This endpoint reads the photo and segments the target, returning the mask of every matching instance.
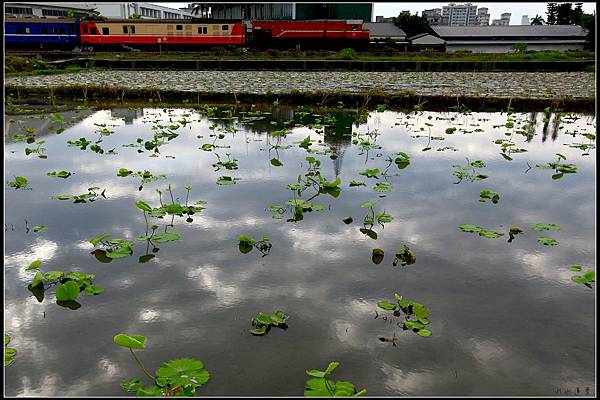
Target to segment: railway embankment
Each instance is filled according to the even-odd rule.
[[[513,108],[537,108],[560,104],[564,108],[594,110],[596,87],[594,73],[586,72],[417,72],[307,71],[303,72],[291,71],[166,71],[152,70],[144,71],[99,70],[49,75],[35,75],[4,78],[7,93],[16,98],[28,95],[43,97],[63,96],[88,99],[92,98],[147,99],[153,102],[170,101],[192,102],[209,101],[269,101],[299,103],[330,103],[340,101],[346,103],[374,102],[411,107],[420,103],[430,107],[438,104],[443,107],[464,105],[474,110],[489,107],[505,107],[510,103]]]

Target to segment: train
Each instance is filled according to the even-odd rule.
[[[135,49],[152,51],[161,50],[178,50],[228,46],[241,47],[272,48],[293,47],[299,45],[310,48],[341,48],[345,47],[362,48],[369,44],[369,30],[364,28],[362,20],[340,20],[280,21],[256,20],[246,21],[238,20],[188,19],[184,20],[122,19],[110,19],[104,18],[84,19],[12,18],[5,20],[4,40],[6,49],[23,49],[32,48],[44,50],[81,48],[94,51]]]

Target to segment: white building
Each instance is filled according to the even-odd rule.
[[[488,12],[488,8],[482,7],[477,9],[477,25],[480,26],[488,26],[489,24],[490,19],[490,15]]]
[[[471,3],[461,4],[450,3],[448,6],[442,6],[442,17],[447,18],[448,22],[447,23],[448,26],[472,26],[477,25],[477,6]]]
[[[82,8],[67,2],[65,3],[33,3],[26,2],[22,3],[4,3],[4,12],[5,18],[9,18],[13,17],[20,18],[65,18],[73,15],[84,15],[89,12],[89,8]]]
[[[438,8],[434,9],[431,9],[422,11],[422,16],[427,18],[429,25],[441,25],[442,23],[442,9]]]
[[[494,26],[509,26],[510,24],[511,13],[502,13],[500,19],[495,19],[493,20],[491,25]]]
[[[529,20],[528,15],[524,15],[522,16],[521,25],[530,25],[530,24]]]
[[[94,9],[99,12],[102,17],[112,18],[127,19],[136,14],[140,15],[144,19],[190,19],[194,16],[189,12],[175,8],[166,7],[148,3],[111,2],[77,3],[55,3],[49,2],[40,4],[55,6],[69,4],[67,6],[85,9]]]

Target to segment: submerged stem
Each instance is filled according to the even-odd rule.
[[[155,377],[150,374],[135,354],[131,348],[129,348],[131,353],[138,364],[146,375],[153,380],[155,380]]]

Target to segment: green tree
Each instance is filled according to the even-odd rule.
[[[543,25],[544,23],[544,19],[540,16],[536,14],[537,15],[533,18],[531,18],[531,24],[529,25]]]
[[[407,36],[412,36],[421,33],[429,31],[429,24],[426,17],[416,15],[418,14],[411,15],[409,11],[402,11],[399,16],[393,18],[393,22],[399,27],[406,32]]]
[[[546,20],[547,24],[552,25],[557,23],[558,4],[556,3],[548,3],[547,7],[547,11],[546,13],[547,17]]]
[[[527,51],[527,45],[526,43],[522,43],[518,42],[520,43],[515,43],[512,47],[513,50],[517,53],[523,53]]]
[[[136,13],[134,13],[128,18],[131,19],[141,19],[141,15]]]
[[[571,24],[577,25],[581,25],[581,20],[583,13],[582,7],[582,3],[576,3],[571,16]]]
[[[586,49],[594,51],[595,49],[595,13],[591,14],[583,13],[581,17],[581,26],[588,32],[586,38],[587,42]]]
[[[573,11],[572,8],[572,3],[562,3],[557,6],[557,10],[556,23],[558,25],[570,25],[572,22]]]

